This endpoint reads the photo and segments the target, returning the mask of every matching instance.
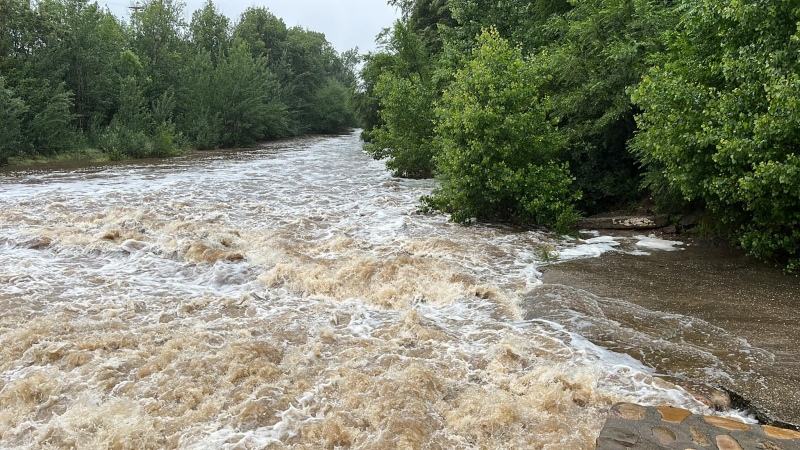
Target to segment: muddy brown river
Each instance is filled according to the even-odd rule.
[[[50,167],[0,173],[0,448],[226,449],[301,448],[416,449],[524,448],[529,449],[592,449],[608,408],[619,401],[684,407],[698,413],[711,412],[687,391],[658,377],[664,370],[657,360],[697,360],[684,375],[713,381],[740,373],[755,374],[767,363],[781,357],[775,349],[723,328],[698,312],[641,307],[619,295],[609,301],[569,283],[543,285],[541,270],[555,270],[554,261],[602,260],[621,247],[604,235],[582,240],[496,226],[461,227],[441,217],[418,214],[418,198],[433,189],[433,182],[395,179],[364,153],[356,134],[287,140],[244,151],[200,153],[176,159],[78,167]],[[673,247],[671,243],[644,238],[633,239],[627,252],[644,261]]]

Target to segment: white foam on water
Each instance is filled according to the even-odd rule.
[[[558,251],[558,260],[563,261],[582,258],[599,257],[605,253],[618,250],[620,245],[619,238],[610,236],[597,236],[592,238],[583,240],[569,240],[564,242]]]
[[[652,250],[663,251],[672,251],[681,250],[680,246],[685,244],[680,241],[665,240],[652,235],[638,235],[631,237],[601,235],[599,231],[593,230],[582,230],[579,234],[593,236],[585,239],[568,238],[557,244],[556,249],[557,257],[555,262],[587,258],[596,258],[610,252],[624,253],[629,255],[642,256],[650,255]]]
[[[680,241],[667,240],[658,238],[654,235],[645,236],[643,235],[638,235],[633,237],[637,239],[636,246],[654,250],[671,251],[682,250],[678,247],[685,244]]]

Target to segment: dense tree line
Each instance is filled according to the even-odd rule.
[[[450,213],[453,220],[496,219],[542,224],[565,231],[580,213],[588,214],[629,207],[652,197],[660,211],[676,215],[692,211],[704,211],[706,232],[732,239],[755,255],[780,261],[791,270],[800,268],[800,33],[800,7],[792,0],[584,0],[390,0],[403,10],[402,18],[380,36],[381,50],[367,55],[356,105],[365,127],[366,150],[377,158],[387,158],[387,165],[397,176],[441,178],[441,188],[424,200],[429,208]]]
[[[337,132],[356,124],[350,103],[355,83],[356,51],[337,54],[323,34],[296,27],[291,28],[263,7],[249,7],[235,23],[217,11],[211,0],[192,14],[189,24],[184,19],[183,4],[176,0],[148,0],[131,13],[130,20],[125,23],[97,4],[82,0],[0,0],[0,165],[13,157],[69,153],[88,147],[99,148],[113,158],[174,155],[187,146],[201,149],[248,144],[260,140],[299,134]]]

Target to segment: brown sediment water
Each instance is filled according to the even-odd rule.
[[[538,316],[567,321],[596,343],[628,353],[665,374],[692,383],[721,386],[741,396],[755,414],[765,421],[800,426],[800,279],[797,275],[785,275],[777,268],[746,257],[742,252],[729,247],[690,243],[679,247],[679,251],[654,251],[645,256],[626,251],[611,251],[598,258],[576,259],[542,268],[544,284],[534,296]]]
[[[652,370],[632,357],[597,346],[560,321],[526,316],[523,300],[541,282],[538,268],[550,249],[568,245],[564,239],[536,231],[487,226],[461,227],[417,212],[419,197],[430,192],[433,182],[395,179],[364,153],[356,135],[306,138],[268,144],[247,151],[206,153],[162,161],[7,171],[0,175],[0,448],[156,449],[341,448],[382,449],[415,448],[491,448],[592,449],[609,406],[621,401],[680,406],[703,414],[707,409],[684,390],[653,376]]]

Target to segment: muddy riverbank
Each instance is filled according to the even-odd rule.
[[[567,261],[542,268],[544,285],[532,296],[540,300],[545,298],[572,299],[569,315],[561,305],[548,312],[548,306],[540,306],[535,315],[549,317],[573,315],[572,328],[582,332],[595,342],[628,353],[654,367],[660,372],[690,383],[717,384],[740,394],[751,403],[755,413],[762,419],[799,425],[800,419],[800,277],[783,275],[779,270],[748,258],[738,250],[706,244],[688,244],[675,251],[652,251],[650,255],[631,254],[637,251],[608,252],[600,257]]]

